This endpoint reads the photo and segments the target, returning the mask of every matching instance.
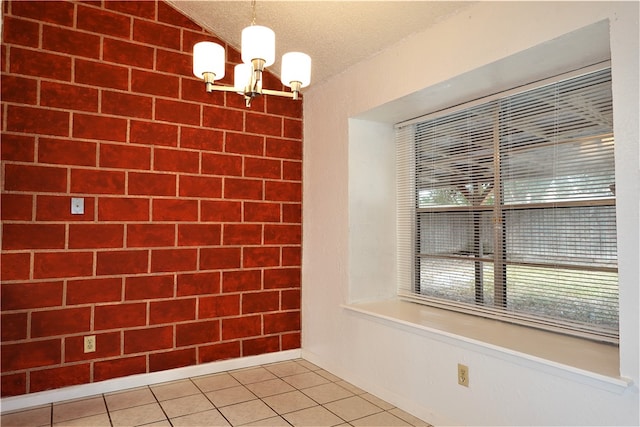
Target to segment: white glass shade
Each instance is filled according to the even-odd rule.
[[[193,50],[193,72],[196,77],[203,78],[203,73],[207,72],[211,72],[215,74],[215,80],[222,79],[225,75],[225,52],[223,47],[213,42],[199,42],[194,45]]]
[[[291,82],[297,81],[301,83],[301,87],[305,87],[309,85],[310,81],[311,67],[311,58],[306,54],[299,52],[289,52],[284,54],[282,58],[281,81],[285,86],[291,87]]]
[[[244,63],[250,64],[253,59],[261,59],[265,61],[265,67],[273,64],[275,60],[275,33],[267,27],[255,25],[252,25],[243,29],[241,37],[241,56]]]
[[[235,89],[239,92],[244,92],[245,88],[250,84],[251,72],[252,70],[249,64],[242,63],[235,66],[234,71],[234,85]]]

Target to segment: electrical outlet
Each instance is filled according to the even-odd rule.
[[[85,336],[84,339],[84,352],[86,353],[91,352],[95,352],[96,350],[96,339],[95,335],[91,335],[93,336]]]
[[[469,370],[468,366],[462,364],[458,364],[458,384],[467,387],[469,386]]]

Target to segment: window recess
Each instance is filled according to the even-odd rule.
[[[564,76],[536,87],[495,96],[485,102],[478,102],[397,127],[399,295],[410,300],[475,314],[613,342],[618,338],[618,292],[613,121],[610,68]]]

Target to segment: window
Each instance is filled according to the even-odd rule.
[[[397,125],[399,277],[399,295],[408,299],[476,314],[616,342],[618,333],[618,294],[613,126],[610,68],[559,77],[549,83],[500,95],[464,106]]]

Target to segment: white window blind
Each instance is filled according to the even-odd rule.
[[[412,300],[476,314],[616,342],[618,334],[618,290],[615,203],[614,148],[610,68],[564,78],[526,91],[493,97],[490,101],[397,126],[398,246],[399,295]]]

